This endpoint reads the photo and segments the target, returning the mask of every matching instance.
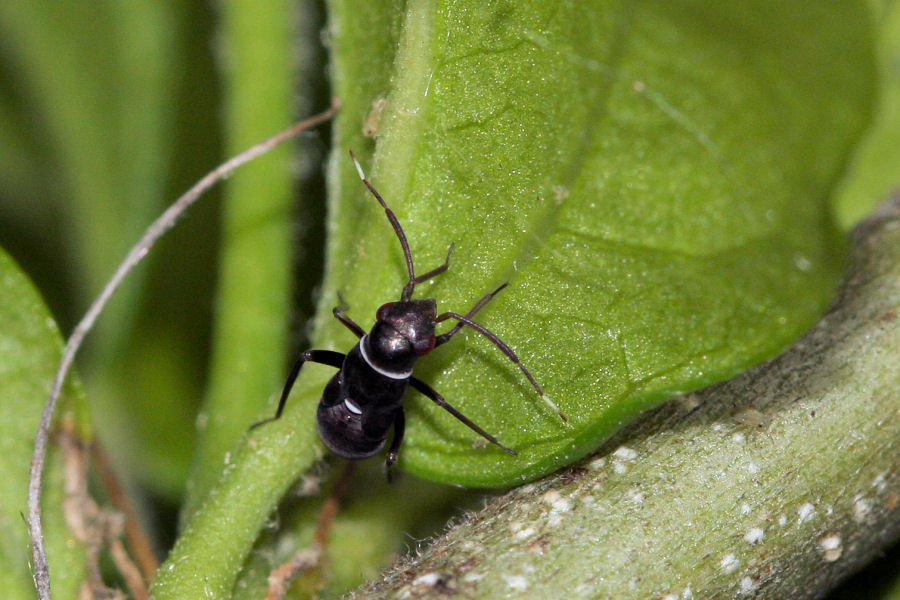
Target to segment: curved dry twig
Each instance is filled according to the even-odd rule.
[[[319,125],[331,119],[339,108],[339,101],[336,97],[326,111],[302,121],[270,137],[223,163],[205,176],[179,198],[159,217],[150,225],[141,238],[132,248],[99,295],[91,305],[68,339],[47,401],[44,408],[36,436],[30,471],[28,494],[28,528],[32,543],[32,565],[34,581],[40,600],[51,599],[49,569],[44,545],[40,506],[44,466],[50,428],[53,416],[61,391],[78,350],[97,318],[129,272],[144,258],[151,248],[208,189],[225,178],[234,170],[302,132]]]

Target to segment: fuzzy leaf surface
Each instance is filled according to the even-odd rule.
[[[509,344],[570,419],[566,426],[538,397],[514,365],[471,329],[420,362],[416,373],[472,419],[521,454],[516,459],[479,442],[473,433],[426,399],[411,392],[406,401],[409,423],[400,466],[428,479],[473,486],[508,485],[542,475],[585,454],[634,417],[668,397],[722,380],[778,352],[812,324],[827,304],[844,265],[844,242],[831,223],[828,201],[852,145],[868,118],[873,82],[870,25],[865,7],[848,2],[797,8],[773,2],[730,4],[699,1],[678,3],[409,2],[395,10],[395,53],[358,55],[353,35],[370,35],[344,3],[334,2],[336,89],[346,104],[339,120],[328,274],[319,319],[318,347],[347,350],[356,338],[328,319],[339,288],[352,306],[350,314],[367,330],[378,305],[398,298],[406,272],[398,244],[379,207],[358,182],[344,151],[353,147],[405,229],[420,273],[439,265],[451,240],[457,244],[450,271],[417,289],[416,297],[437,297],[440,311],[466,312],[480,297],[508,280],[511,284],[477,318]],[[386,97],[374,145],[359,134],[366,108],[380,94]],[[343,76],[360,73],[365,63],[366,78],[358,85]],[[301,410],[314,411],[314,398],[307,398]]]

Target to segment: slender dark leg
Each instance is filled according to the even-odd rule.
[[[470,319],[495,296],[508,285],[508,283],[504,283],[493,292],[484,296],[465,316]],[[460,331],[464,324],[463,322],[459,322],[449,331],[436,337],[435,347],[447,342]]]
[[[250,426],[251,430],[269,422],[277,420],[281,417],[284,408],[288,397],[302,366],[306,362],[312,362],[331,366],[339,369],[342,367],[345,355],[338,352],[326,350],[308,350],[303,352],[295,363],[290,372],[283,390],[275,416],[257,422]]]
[[[352,331],[358,338],[362,338],[365,334],[365,331],[346,314],[345,311],[349,310],[349,306],[344,299],[340,291],[336,292],[340,302],[339,306],[333,308],[333,316],[341,322],[346,327]]]
[[[516,451],[509,448],[501,443],[493,436],[485,431],[447,402],[439,393],[424,382],[414,377],[410,378],[410,385],[415,389],[427,397],[482,437],[488,441],[496,445],[506,452],[514,456],[519,455]]]
[[[362,338],[365,334],[365,331],[338,307],[333,308],[333,316],[337,319],[346,327],[354,333],[358,338]]]
[[[449,267],[450,258],[455,247],[455,243],[451,243],[444,263],[438,267],[422,275],[416,276],[414,280],[414,284],[418,284],[428,280],[447,271]]]
[[[558,415],[565,422],[569,421],[566,417],[552,401],[547,396],[530,372],[512,350],[497,336],[489,330],[466,316],[451,312],[447,312],[440,315],[436,318],[436,322],[440,322],[448,319],[455,319],[461,324],[467,325],[480,333],[500,349],[513,363],[517,365],[541,397]]]
[[[386,472],[389,483],[392,479],[391,472],[392,465],[396,462],[405,432],[405,415],[402,408],[396,411],[394,422],[394,430],[392,442],[386,457]]]

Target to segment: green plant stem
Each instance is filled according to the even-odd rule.
[[[292,181],[289,147],[279,149],[241,170],[229,180],[225,199],[213,355],[208,392],[199,420],[199,438],[185,505],[182,515],[183,522],[193,514],[220,475],[226,454],[262,412],[282,381],[290,309]],[[226,152],[230,155],[275,132],[292,120],[291,99],[294,87],[292,58],[291,3],[284,0],[269,0],[264,3],[230,0],[221,4],[222,28],[220,49],[226,104]]]
[[[311,411],[303,411],[295,423],[286,419],[269,425],[249,442],[234,450],[221,478],[192,516],[153,583],[152,596],[158,600],[170,599],[185,600],[193,598],[229,598],[235,580],[263,526],[275,505],[286,489],[297,478],[297,469],[312,462],[319,446],[310,436],[298,435],[297,432],[315,431]],[[311,393],[310,389],[302,389],[302,393]],[[321,387],[322,381],[312,383]]]
[[[726,383],[672,401],[613,438],[597,455],[558,475],[514,490],[437,540],[427,552],[408,561],[356,597],[418,596],[446,588],[468,598],[557,598],[564,587],[569,598],[736,597],[817,598],[884,549],[900,534],[900,372],[895,368],[900,351],[900,199],[893,200],[855,231],[855,263],[832,310],[802,339],[781,356]]]

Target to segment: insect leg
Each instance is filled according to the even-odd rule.
[[[306,362],[313,362],[330,366],[340,369],[342,367],[345,355],[338,352],[326,350],[308,350],[303,352],[293,366],[288,377],[282,393],[275,416],[257,422],[250,426],[250,430],[254,429],[264,424],[277,420],[281,417],[284,408],[288,397],[302,366]]]
[[[481,325],[473,321],[468,317],[451,312],[447,312],[440,315],[436,318],[436,322],[440,322],[448,319],[455,319],[461,324],[467,325],[480,333],[500,349],[511,361],[517,365],[541,397],[558,415],[565,422],[569,422],[566,417],[553,402],[549,399],[530,372],[512,350],[495,334]]]
[[[507,447],[501,443],[493,436],[485,431],[447,402],[439,393],[424,382],[414,377],[410,377],[410,384],[413,388],[429,398],[439,406],[448,412],[464,424],[488,441],[496,445],[506,452],[514,456],[519,455],[516,451]]]
[[[451,243],[444,263],[438,267],[422,275],[415,277],[414,282],[415,284],[419,284],[447,271],[449,267],[449,263],[451,255],[455,247],[455,243]]]
[[[403,409],[398,409],[395,414],[393,439],[386,457],[386,469],[388,481],[391,482],[391,468],[397,459],[402,442],[405,430],[405,415]]]
[[[466,318],[470,319],[482,308],[497,294],[506,287],[508,286],[508,282],[503,284],[493,292],[486,295],[466,314]],[[459,321],[450,331],[436,337],[435,347],[447,342],[463,327],[464,323]]]
[[[409,280],[402,292],[401,301],[408,301],[411,297],[416,283],[416,279],[412,256],[406,236],[395,215],[378,192],[367,179],[363,170],[356,158],[354,153],[350,150],[350,156],[354,163],[360,178],[364,184],[384,209],[387,217],[401,244],[405,259],[409,276]]]
[[[338,297],[340,302],[339,306],[333,308],[333,316],[341,322],[346,327],[352,331],[358,338],[362,338],[365,334],[365,331],[344,312],[349,309],[349,307],[342,296],[340,292],[338,292]]]
[[[340,306],[333,309],[333,316],[337,319],[346,327],[354,333],[358,338],[362,338],[365,334],[365,331],[354,321],[347,314],[340,310]]]

